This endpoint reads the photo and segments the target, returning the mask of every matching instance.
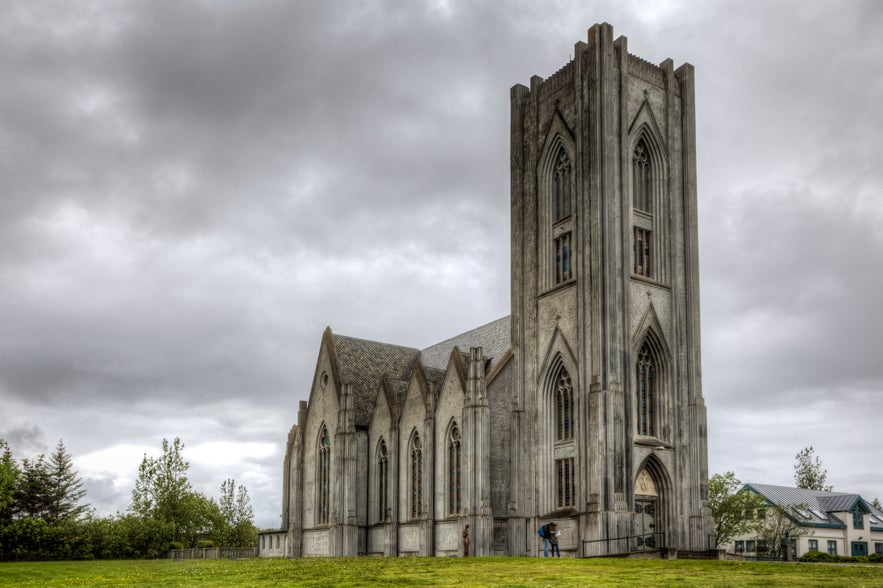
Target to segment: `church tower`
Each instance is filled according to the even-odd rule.
[[[529,88],[518,84],[511,89],[511,219],[513,395],[511,435],[510,554],[535,555],[537,526],[554,519],[562,531],[561,541],[583,556],[625,553],[645,549],[704,551],[711,547],[712,524],[707,504],[706,411],[701,389],[694,89],[694,68],[687,63],[675,69],[669,58],[657,66],[628,53],[626,37],[614,40],[612,27],[605,23],[590,28],[587,41],[575,44],[574,59],[548,78],[533,76]]]

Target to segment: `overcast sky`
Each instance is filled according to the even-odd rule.
[[[421,348],[509,314],[509,88],[537,74],[546,78],[569,60],[591,24],[606,21],[629,40],[629,51],[655,64],[669,58],[696,66],[704,394],[708,405],[710,472],[733,470],[742,481],[792,485],[794,456],[803,446],[814,446],[835,489],[883,497],[881,460],[883,239],[883,3],[873,1],[539,2],[242,2],[1,0],[0,22],[0,432],[20,459],[48,451],[63,438],[99,515],[127,510],[141,456],[159,454],[162,438],[182,437],[194,488],[214,497],[228,476],[249,488],[259,527],[279,527],[283,447],[300,400],[307,400],[322,330]]]

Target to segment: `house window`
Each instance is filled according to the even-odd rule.
[[[818,540],[817,540],[812,539],[808,540],[808,547],[809,551],[818,551]]]
[[[875,553],[878,554],[883,555],[883,543],[879,542],[875,543]]]
[[[569,280],[573,277],[573,269],[572,262],[573,254],[571,240],[571,233],[567,232],[554,240],[555,248],[555,258],[556,262],[555,283],[557,284],[565,282]]]
[[[835,555],[837,555],[837,542],[834,540],[828,540],[827,545],[827,550],[828,554]]]
[[[571,507],[575,505],[575,485],[574,458],[556,459],[557,500],[557,508]]]
[[[651,231],[640,227],[634,227],[633,245],[634,251],[634,268],[633,273],[645,277],[652,277],[651,256]]]
[[[325,426],[323,426],[320,434],[318,450],[317,495],[317,524],[322,525],[328,524],[329,520],[330,470],[330,463],[331,441]]]
[[[747,540],[746,543],[745,547],[745,551],[751,553],[755,552],[756,547],[755,546],[755,541],[753,540]]]
[[[557,433],[556,437],[558,441],[570,441],[573,437],[574,418],[573,391],[571,379],[566,369],[562,365],[555,383],[557,424],[556,429]]]
[[[743,553],[744,551],[744,541],[740,540],[738,540],[733,543],[735,544],[734,549],[736,553]]]
[[[561,149],[556,160],[553,178],[553,216],[555,222],[563,220],[571,215],[571,163],[566,151]]]
[[[388,450],[385,441],[381,440],[380,447],[378,453],[378,485],[377,489],[378,495],[378,522],[386,522],[388,518],[389,504],[388,483],[389,469]]]
[[[653,407],[656,390],[657,373],[655,361],[649,345],[645,342],[642,346],[637,358],[636,371],[637,395],[637,430],[639,435],[648,436],[655,436],[654,414]]]
[[[653,213],[652,198],[652,171],[649,150],[643,138],[638,141],[635,147],[633,154],[632,164],[633,178],[633,206],[637,209],[649,213]]]
[[[461,509],[461,487],[462,483],[461,476],[461,446],[460,433],[456,423],[451,428],[448,438],[448,514],[453,515],[458,514]]]
[[[410,517],[414,519],[418,518],[422,511],[423,487],[423,469],[422,448],[419,435],[415,434],[412,440],[410,455],[410,484],[411,488],[410,499]]]
[[[854,529],[864,529],[863,518],[863,512],[857,503],[852,512],[853,516],[853,525]]]

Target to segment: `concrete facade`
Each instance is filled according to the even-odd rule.
[[[344,337],[325,330],[308,403],[303,401],[286,446],[282,541],[289,557],[336,555],[461,555],[464,531],[469,524],[470,555],[537,555],[543,552],[536,528],[553,519],[559,525],[561,554],[580,557],[644,552],[707,551],[713,527],[707,504],[707,436],[705,407],[701,390],[693,66],[654,65],[628,54],[626,38],[614,39],[609,24],[593,25],[585,42],[576,43],[573,60],[547,79],[536,77],[511,89],[511,205],[512,315],[422,350]]]

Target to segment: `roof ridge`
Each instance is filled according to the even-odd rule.
[[[509,314],[479,326],[457,334],[444,340],[433,344],[421,350],[424,351],[450,343],[464,336],[487,327],[491,325],[511,318],[511,314]]]

